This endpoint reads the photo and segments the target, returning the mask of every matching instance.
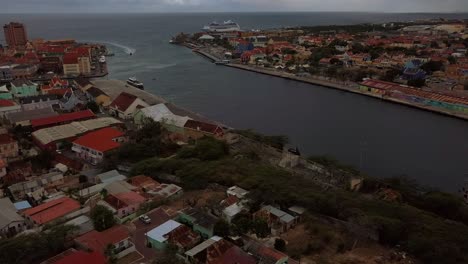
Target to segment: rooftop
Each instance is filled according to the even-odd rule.
[[[129,233],[127,229],[122,225],[116,225],[106,230],[99,232],[95,230],[89,232],[75,239],[78,243],[86,247],[95,252],[103,253],[108,244],[116,244],[128,238],[129,238]]]
[[[114,118],[108,117],[103,117],[77,122],[73,122],[69,124],[62,125],[41,129],[33,132],[32,134],[38,141],[44,145],[60,140],[71,138],[93,130],[117,124],[123,123]]]
[[[5,197],[0,199],[0,229],[3,229],[4,227],[12,222],[25,220],[19,214],[18,216],[17,210],[9,198]]]
[[[119,142],[114,141],[115,138],[122,137],[124,133],[114,128],[108,127],[96,131],[90,132],[80,137],[72,142],[75,144],[89,148],[97,151],[104,152],[117,148],[121,145]]]
[[[40,224],[44,224],[52,221],[81,208],[79,202],[68,197],[63,197],[58,199],[57,199],[26,210],[25,209],[24,214],[30,218],[36,223]]]
[[[126,111],[131,104],[138,98],[134,95],[124,92],[122,92],[112,102],[110,105],[110,107],[116,108],[121,111]]]
[[[173,220],[168,220],[168,221],[153,229],[147,233],[147,236],[152,239],[159,242],[163,242],[167,240],[168,239],[164,236],[175,229],[180,226],[181,226],[181,224]]]
[[[116,181],[126,180],[127,178],[126,176],[122,175],[116,170],[111,170],[97,175],[96,177],[98,178],[100,182],[108,184]]]
[[[84,263],[89,264],[103,264],[107,263],[106,259],[104,255],[98,252],[90,252],[78,251],[74,249],[70,249],[66,251],[49,259],[41,264],[80,264]]]
[[[33,128],[37,127],[63,123],[67,123],[79,120],[86,119],[94,118],[95,114],[90,110],[86,110],[82,111],[74,112],[62,114],[56,116],[41,118],[31,120],[31,124]]]

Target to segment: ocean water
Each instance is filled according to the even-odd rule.
[[[239,23],[244,28],[254,29],[304,25],[342,24],[397,21],[444,17],[455,18],[468,18],[468,14],[413,14],[347,13],[203,13],[197,14],[96,14],[0,15],[0,23],[19,21],[26,24],[30,38],[42,37],[46,39],[73,38],[81,41],[106,43],[116,56],[108,58],[110,74],[108,78],[126,79],[131,76],[135,76],[145,83],[145,89],[161,96],[179,105],[236,128],[251,128],[263,133],[288,135],[293,146],[298,146],[304,155],[330,155],[347,164],[353,165],[370,175],[385,177],[404,175],[417,179],[421,183],[450,191],[457,191],[468,176],[468,122],[348,93],[214,65],[185,48],[168,44],[170,37],[180,32],[194,32],[213,20],[220,21],[231,19]]]

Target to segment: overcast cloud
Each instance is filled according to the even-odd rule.
[[[251,11],[255,12],[262,11],[350,11],[383,12],[468,12],[468,0],[0,0],[0,13],[46,13],[65,12],[69,13],[88,12],[176,12],[231,11]]]

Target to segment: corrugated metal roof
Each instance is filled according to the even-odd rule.
[[[181,226],[181,224],[173,220],[169,220],[167,221],[161,225],[153,229],[147,233],[147,236],[152,239],[159,242],[163,242],[167,240],[168,239],[163,236],[165,235],[180,226]]]

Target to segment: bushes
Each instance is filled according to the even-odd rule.
[[[232,132],[239,134],[243,136],[251,139],[278,149],[282,150],[285,145],[289,142],[289,139],[285,136],[268,136],[257,133],[251,130],[235,130]]]
[[[217,160],[225,156],[230,152],[227,145],[224,141],[220,141],[210,137],[205,137],[200,139],[196,142],[194,146],[186,146],[177,152],[177,157],[183,159],[187,159],[194,158],[206,161],[207,160]]]

